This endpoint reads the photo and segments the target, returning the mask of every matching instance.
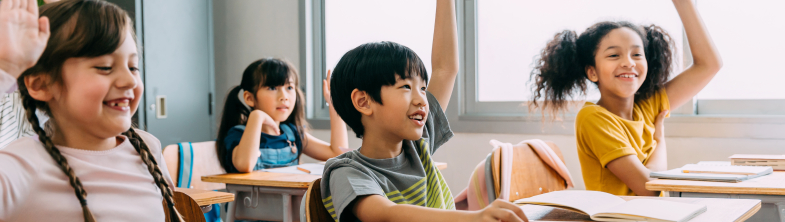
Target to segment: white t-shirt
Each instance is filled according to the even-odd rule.
[[[163,198],[150,173],[138,153],[123,135],[123,142],[115,148],[104,151],[90,151],[57,146],[81,181],[87,194],[87,203],[97,221],[164,221],[165,217],[162,204]],[[0,222],[11,221],[84,221],[82,210],[73,188],[69,184],[67,175],[61,171],[56,163],[36,137],[25,137],[13,142],[0,152]],[[160,141],[148,133],[137,129],[137,132],[146,143],[158,163],[163,175],[171,187],[172,181],[162,157]]]

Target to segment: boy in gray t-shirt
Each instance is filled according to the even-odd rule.
[[[411,49],[393,42],[380,42],[364,44],[346,53],[335,67],[330,84],[331,97],[335,110],[363,141],[361,148],[327,160],[321,186],[323,201],[327,210],[336,221],[450,221],[525,221],[526,217],[519,207],[505,201],[496,201],[481,211],[455,211],[453,196],[440,172],[433,163],[431,156],[443,144],[453,136],[444,112],[449,101],[458,70],[457,41],[454,0],[437,0],[432,60],[433,76],[430,86],[427,72],[421,60]]]

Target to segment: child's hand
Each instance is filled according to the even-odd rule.
[[[486,207],[477,214],[471,221],[482,222],[495,222],[499,221],[510,222],[528,222],[528,220],[524,213],[520,207],[508,201],[502,200],[495,200],[492,204]]]
[[[667,115],[669,112],[669,110],[664,110],[659,114],[655,120],[655,126],[654,139],[659,142],[665,141],[664,140],[664,120]]]
[[[332,106],[331,100],[330,87],[331,74],[331,70],[328,70],[326,79],[324,80],[323,81],[323,85],[322,90],[323,88],[323,93],[326,103],[327,101],[328,106]]]
[[[24,70],[34,66],[44,50],[50,34],[48,18],[44,17],[39,18],[37,3],[35,0],[2,0],[0,3],[0,69],[17,78]]]
[[[264,112],[260,110],[253,110],[250,115],[249,118],[249,122],[251,118],[256,119],[261,119],[262,121],[262,132],[272,135],[280,135],[280,129],[278,124],[268,115]]]

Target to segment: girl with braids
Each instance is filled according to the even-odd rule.
[[[543,51],[532,74],[532,78],[536,83],[532,103],[533,107],[540,108],[554,116],[568,107],[569,99],[579,94],[585,95],[588,80],[594,83],[599,89],[602,98],[596,103],[586,102],[575,118],[575,126],[579,157],[586,189],[602,191],[617,195],[658,195],[657,192],[646,190],[644,184],[650,180],[649,172],[667,170],[666,149],[663,121],[671,109],[676,108],[686,103],[708,84],[722,66],[722,61],[698,13],[692,0],[672,0],[684,26],[694,62],[691,66],[670,81],[674,44],[668,34],[658,26],[652,25],[643,27],[626,22],[600,22],[588,28],[579,37],[574,31],[566,31],[556,34]]]
[[[150,134],[131,127],[131,117],[136,112],[143,90],[138,68],[138,51],[132,23],[126,12],[115,5],[101,0],[66,0],[41,6],[40,13],[50,19],[51,35],[39,60],[19,77],[18,84],[27,117],[38,137],[28,137],[17,140],[0,152],[0,221],[164,221],[167,211],[172,221],[183,221],[173,206],[171,179],[162,160],[160,142]],[[44,131],[35,113],[39,109],[50,117]]]

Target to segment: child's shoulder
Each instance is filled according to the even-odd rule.
[[[575,122],[576,126],[584,124],[612,123],[618,122],[615,115],[604,108],[600,106],[590,102],[586,102],[580,110],[576,116]]]
[[[0,156],[9,156],[13,159],[20,162],[28,163],[33,165],[37,165],[48,162],[52,162],[52,158],[37,138],[37,136],[33,136],[31,137],[26,137],[20,138],[14,141],[9,144],[4,148],[0,149]]]
[[[152,153],[162,153],[160,139],[159,141],[156,137],[149,133],[140,129],[135,129],[134,131],[138,134],[147,145],[149,149]]]

